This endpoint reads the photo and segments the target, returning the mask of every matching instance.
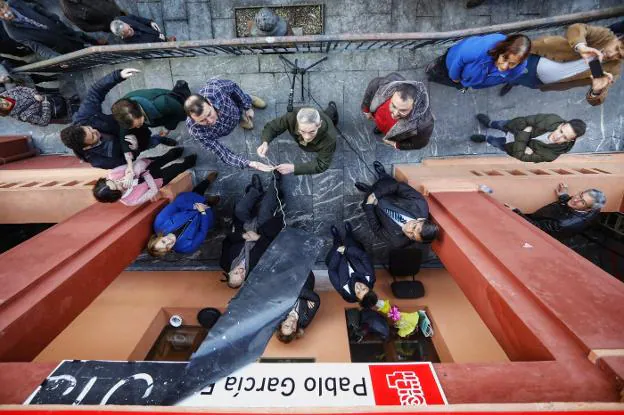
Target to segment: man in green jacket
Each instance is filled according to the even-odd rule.
[[[505,136],[494,136],[479,134],[472,135],[470,139],[474,142],[480,143],[486,141],[491,145],[522,161],[538,163],[552,161],[571,150],[577,138],[581,137],[586,132],[586,124],[582,120],[574,119],[567,121],[555,114],[540,114],[515,118],[511,120],[493,121],[485,114],[478,114],[477,119],[484,127],[496,129],[505,132]]]
[[[128,130],[134,128],[138,128],[144,125],[151,127],[163,126],[167,130],[174,130],[177,126],[179,122],[186,120],[186,114],[184,110],[184,102],[191,94],[188,84],[184,81],[178,81],[172,91],[160,88],[136,90],[129,93],[113,104],[112,109],[112,113],[115,119],[123,129]],[[168,131],[163,134],[166,135]]]
[[[332,100],[325,111],[320,112],[313,108],[297,108],[293,111],[266,124],[261,135],[262,144],[257,148],[257,154],[261,157],[267,157],[269,142],[287,130],[303,151],[318,153],[317,159],[309,162],[293,164],[289,163],[277,165],[276,169],[282,174],[291,174],[300,175],[321,173],[329,168],[336,148],[336,139],[337,133],[335,126],[338,121],[338,112],[335,104]]]

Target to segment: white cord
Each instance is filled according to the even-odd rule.
[[[282,215],[282,219],[284,227],[286,227],[286,225],[284,207],[281,200],[279,196],[279,190],[277,187],[277,182],[274,171],[273,173],[272,171],[273,177],[273,184],[275,191],[277,200],[279,205],[278,209],[279,209]],[[272,162],[266,155],[261,158],[265,159],[268,165],[275,169],[278,166]]]

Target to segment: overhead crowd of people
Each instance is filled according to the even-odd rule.
[[[268,106],[263,99],[246,93],[237,83],[226,79],[209,79],[199,91],[191,91],[185,80],[178,80],[172,90],[157,88],[130,91],[104,112],[102,105],[108,93],[116,86],[141,71],[131,68],[116,70],[91,85],[81,101],[76,96],[62,97],[59,91],[38,85],[55,77],[15,73],[12,69],[25,62],[5,60],[0,68],[0,115],[43,126],[53,122],[69,124],[60,132],[60,140],[82,161],[109,171],[93,187],[93,196],[101,203],[119,202],[132,206],[159,199],[159,190],[180,174],[196,165],[196,153],[182,158],[184,149],[168,134],[184,121],[190,136],[206,151],[215,154],[224,165],[273,174],[266,190],[256,173],[232,212],[233,225],[223,242],[220,264],[228,287],[240,288],[286,223],[282,200],[282,175],[318,175],[330,167],[340,136],[337,104],[331,101],[323,111],[308,105],[288,112],[262,126],[256,151],[259,162],[231,150],[227,144],[236,127],[258,131],[254,123],[255,112]],[[470,37],[460,40],[426,67],[427,79],[461,91],[501,86],[501,96],[517,85],[544,91],[587,87],[585,98],[590,106],[603,104],[613,83],[618,79],[624,52],[621,23],[608,28],[579,23],[568,26],[562,35],[531,39],[525,35],[497,33]],[[371,80],[361,98],[362,117],[371,121],[378,140],[398,151],[413,151],[426,147],[436,126],[426,81],[408,80],[395,72]],[[438,225],[431,219],[426,198],[421,193],[387,173],[383,165],[376,161],[372,166],[378,178],[374,183],[354,183],[363,196],[361,205],[370,233],[396,247],[432,243],[439,235]],[[556,114],[523,115],[531,110],[518,104],[518,117],[493,121],[488,114],[474,114],[481,126],[494,132],[470,135],[470,141],[488,144],[517,159],[533,163],[550,162],[569,152],[588,128],[581,116],[568,120]],[[402,338],[430,324],[425,313],[402,313],[374,293],[375,271],[366,247],[354,237],[351,224],[346,222],[344,238],[335,225],[330,228],[335,241],[326,258],[331,283],[346,302],[359,303],[362,308],[376,310],[389,318]],[[74,30],[42,6],[20,0],[0,1],[2,52],[19,57],[34,53],[44,60],[106,41]],[[215,223],[213,208],[221,202],[218,195],[205,195],[219,174],[213,171],[190,192],[181,193],[157,215],[147,250],[152,256],[162,256],[171,251],[188,255],[198,250]],[[175,39],[165,35],[155,22],[122,12],[112,0],[93,2],[60,0],[64,16],[85,32],[109,31],[126,43],[167,42]],[[508,206],[527,221],[557,238],[573,235],[588,227],[607,201],[599,189],[589,189],[570,196],[564,183],[554,189],[558,200],[528,215]],[[314,290],[314,277],[311,273],[290,313],[278,327],[278,338],[286,343],[302,335],[302,330],[311,322],[321,302]],[[312,161],[274,164],[269,161],[272,140],[286,132],[303,152],[316,154]],[[290,30],[280,19],[262,10],[254,22],[251,32],[263,34]],[[139,154],[161,144],[170,147],[163,156],[140,159]]]

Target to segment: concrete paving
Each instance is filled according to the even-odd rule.
[[[330,243],[329,226],[351,220],[357,235],[371,251],[377,263],[383,263],[387,253],[387,246],[370,233],[361,208],[362,196],[353,186],[354,181],[370,182],[374,178],[368,167],[376,158],[389,168],[396,163],[417,163],[427,157],[500,153],[491,146],[469,142],[470,133],[483,132],[474,115],[485,111],[495,120],[546,112],[556,113],[565,118],[581,118],[588,123],[587,133],[574,147],[573,152],[624,151],[624,115],[621,104],[624,100],[624,88],[621,81],[611,88],[607,102],[599,107],[590,107],[585,100],[585,88],[549,93],[518,87],[504,97],[499,97],[497,88],[460,93],[454,89],[429,83],[431,105],[436,118],[436,125],[430,144],[422,150],[398,151],[383,145],[373,133],[373,124],[361,115],[360,104],[365,87],[372,78],[395,71],[409,79],[424,80],[424,67],[434,57],[442,53],[444,48],[432,47],[415,51],[378,50],[373,52],[329,53],[329,60],[316,67],[305,76],[306,94],[301,102],[298,83],[295,92],[295,105],[317,105],[323,109],[331,99],[337,103],[340,114],[340,128],[344,134],[329,170],[316,176],[288,176],[284,179],[287,221],[289,225],[304,228],[323,237],[327,244],[316,260],[321,262]],[[613,1],[490,1],[476,9],[465,10],[461,1],[338,0],[326,2],[326,32],[373,32],[454,29],[592,9],[597,6],[614,6]],[[166,59],[133,62],[127,66],[139,68],[143,72],[111,90],[104,105],[105,111],[119,97],[131,90],[154,87],[171,88],[177,79],[185,79],[195,92],[211,77],[235,80],[246,92],[262,97],[269,104],[265,110],[257,110],[254,131],[238,129],[222,142],[235,151],[257,160],[255,152],[264,123],[285,113],[291,76],[276,55],[232,57],[228,56]],[[218,225],[197,253],[184,257],[172,254],[157,260],[141,255],[133,268],[179,268],[194,269],[215,267],[224,231],[230,228],[232,206],[241,195],[253,172],[224,166],[213,154],[202,149],[188,134],[182,123],[172,135],[186,148],[186,153],[196,152],[199,156],[195,173],[197,181],[213,170],[219,170],[219,178],[211,192],[220,194],[223,202],[217,209]],[[147,17],[161,18],[166,27],[187,27],[188,33],[197,33],[190,21],[198,18],[196,11],[203,10],[203,20],[209,12],[213,35],[226,37],[233,20],[233,6],[258,5],[257,1],[164,1],[119,1]],[[43,153],[66,152],[57,135],[62,126],[37,127],[3,118],[2,123],[4,132],[29,132]],[[83,93],[93,82],[121,65],[101,67],[75,74],[69,74],[63,88]],[[284,135],[270,145],[270,159],[277,163],[308,159],[289,138]],[[288,55],[306,65],[325,55],[317,54]],[[263,3],[297,3],[270,0]],[[563,28],[549,31],[562,33]]]

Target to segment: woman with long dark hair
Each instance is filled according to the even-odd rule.
[[[442,56],[438,58],[427,66],[426,71],[430,81],[464,90],[468,88],[481,89],[506,83],[521,76],[526,68],[526,63],[531,47],[531,41],[527,36],[519,34],[507,36],[503,34],[491,34],[489,35],[468,37],[455,44]]]
[[[93,189],[93,196],[101,203],[112,203],[119,201],[128,206],[135,206],[151,200],[158,195],[159,189],[166,185],[177,176],[195,165],[197,157],[195,154],[185,157],[181,163],[176,163],[163,167],[182,156],[183,148],[177,146],[162,156],[151,159],[140,159],[133,163],[133,176],[127,174],[125,164],[109,171],[106,177],[100,178],[96,183]]]

